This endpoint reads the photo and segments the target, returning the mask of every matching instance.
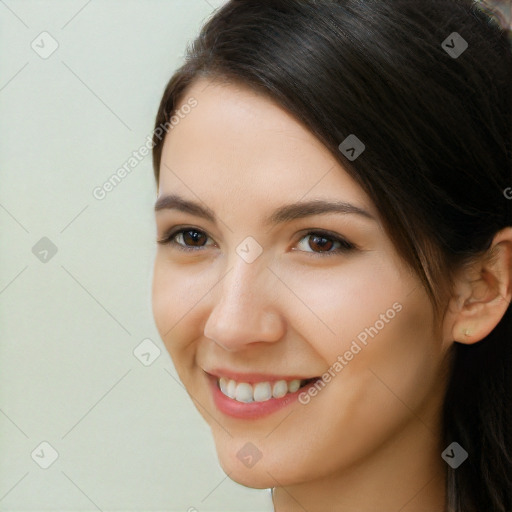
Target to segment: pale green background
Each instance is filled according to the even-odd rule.
[[[147,139],[165,83],[181,62],[185,45],[222,0],[65,0],[57,1],[0,0],[0,337],[0,511],[164,510],[169,511],[270,511],[269,491],[246,489],[227,478],[218,464],[210,431],[175,377],[175,371],[153,323],[150,295],[155,232],[152,208],[156,193],[149,154],[103,201],[93,198],[92,189],[103,184]],[[144,366],[133,354],[134,347],[149,337],[162,352],[150,366]],[[48,469],[42,469],[30,455],[45,440],[60,454]],[[31,251],[40,238],[47,237],[57,246],[57,253],[44,264]],[[37,38],[45,30],[58,42],[58,49],[45,60],[31,48],[32,40],[48,49],[50,41]]]

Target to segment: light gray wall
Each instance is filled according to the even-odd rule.
[[[180,62],[186,44],[214,9],[224,2],[217,0],[44,0],[6,0],[0,2],[0,488],[0,511],[81,510],[270,511],[268,491],[250,490],[228,480],[218,464],[210,432],[175,377],[175,371],[153,323],[150,294],[155,232],[152,208],[156,193],[149,154],[103,199],[94,198],[93,189],[101,186],[147,141],[164,85]],[[161,353],[148,367],[135,357],[133,350],[146,338],[150,350]],[[52,462],[53,450],[59,456]]]

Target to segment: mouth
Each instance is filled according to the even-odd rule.
[[[264,373],[242,373],[221,369],[210,372],[203,370],[207,378],[214,406],[224,415],[241,420],[254,420],[265,417],[291,406],[299,400],[300,395],[316,384],[322,377],[309,377],[298,375],[283,375]]]
[[[287,380],[283,379],[270,381],[263,381],[250,383],[242,381],[237,381],[223,377],[217,377],[216,382],[218,388],[224,396],[241,403],[262,402],[267,402],[273,399],[280,399],[290,394],[296,393],[301,389],[318,380],[321,377],[317,377],[302,379],[295,379]]]

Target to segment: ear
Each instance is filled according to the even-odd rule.
[[[462,269],[455,281],[455,292],[450,304],[451,339],[464,344],[473,344],[484,338],[493,330],[503,317],[512,299],[512,227],[507,227],[496,234],[490,247],[486,254]]]

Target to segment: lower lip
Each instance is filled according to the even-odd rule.
[[[314,385],[316,381],[312,382],[293,393],[288,393],[284,396],[280,398],[272,398],[266,401],[259,402],[255,401],[247,403],[240,402],[230,398],[222,393],[217,383],[218,378],[208,374],[209,381],[213,396],[214,403],[219,410],[226,415],[241,419],[255,419],[263,417],[282,409],[296,402],[300,393],[308,390],[308,388]]]

